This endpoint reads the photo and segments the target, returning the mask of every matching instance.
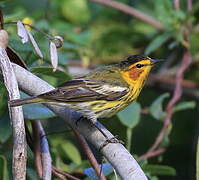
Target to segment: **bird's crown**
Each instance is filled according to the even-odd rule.
[[[122,61],[120,62],[120,66],[125,67],[127,67],[135,63],[139,62],[143,60],[151,60],[151,58],[147,56],[143,55],[133,55],[129,56]]]

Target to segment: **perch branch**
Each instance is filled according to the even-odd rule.
[[[146,180],[147,178],[142,170],[136,161],[130,153],[125,149],[123,145],[119,144],[109,144],[103,148],[101,152],[108,160],[113,166],[122,178],[128,180],[132,179],[141,180]],[[98,149],[99,149],[106,140],[102,134],[88,121],[80,121],[77,127],[75,119],[78,119],[81,115],[69,109],[62,107],[48,104],[44,104],[48,107],[56,114],[65,120],[70,126],[78,131],[89,141]],[[13,66],[20,88],[25,92],[31,95],[35,95],[43,93],[48,91],[54,89],[54,88],[44,81],[39,78],[35,76],[31,73],[15,64]],[[99,123],[96,124],[103,130],[110,139],[113,135]]]
[[[27,159],[26,144],[26,137],[25,133],[24,120],[23,116],[22,107],[10,107],[9,110],[13,131],[13,156],[12,169],[13,179],[16,180],[25,180],[26,178],[26,163]],[[9,97],[10,101],[12,99],[16,99],[20,98],[20,96],[17,81],[14,73],[13,68],[8,57],[5,49],[6,49],[8,42],[8,35],[6,31],[4,30],[0,30],[0,67],[2,71],[4,79],[4,82],[8,92]]]

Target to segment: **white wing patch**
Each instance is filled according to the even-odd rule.
[[[97,88],[95,88],[95,91],[101,94],[105,94],[106,95],[110,94],[110,92],[121,92],[129,90],[125,87],[117,86],[113,86],[105,84],[106,85],[103,85]]]
[[[124,91],[128,88],[124,87],[118,86],[111,86],[106,84],[102,86],[102,89],[104,89],[108,91],[109,91],[112,90],[110,91],[120,92]]]

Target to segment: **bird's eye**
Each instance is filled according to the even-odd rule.
[[[145,65],[140,64],[136,64],[136,68],[141,68]]]

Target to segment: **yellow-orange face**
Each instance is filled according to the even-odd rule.
[[[130,65],[129,66],[125,71],[121,72],[122,75],[124,79],[127,83],[131,85],[140,84],[141,87],[142,85],[148,76],[148,75],[150,71],[153,66],[154,63],[152,59],[148,58],[149,59],[144,59],[134,63]]]

